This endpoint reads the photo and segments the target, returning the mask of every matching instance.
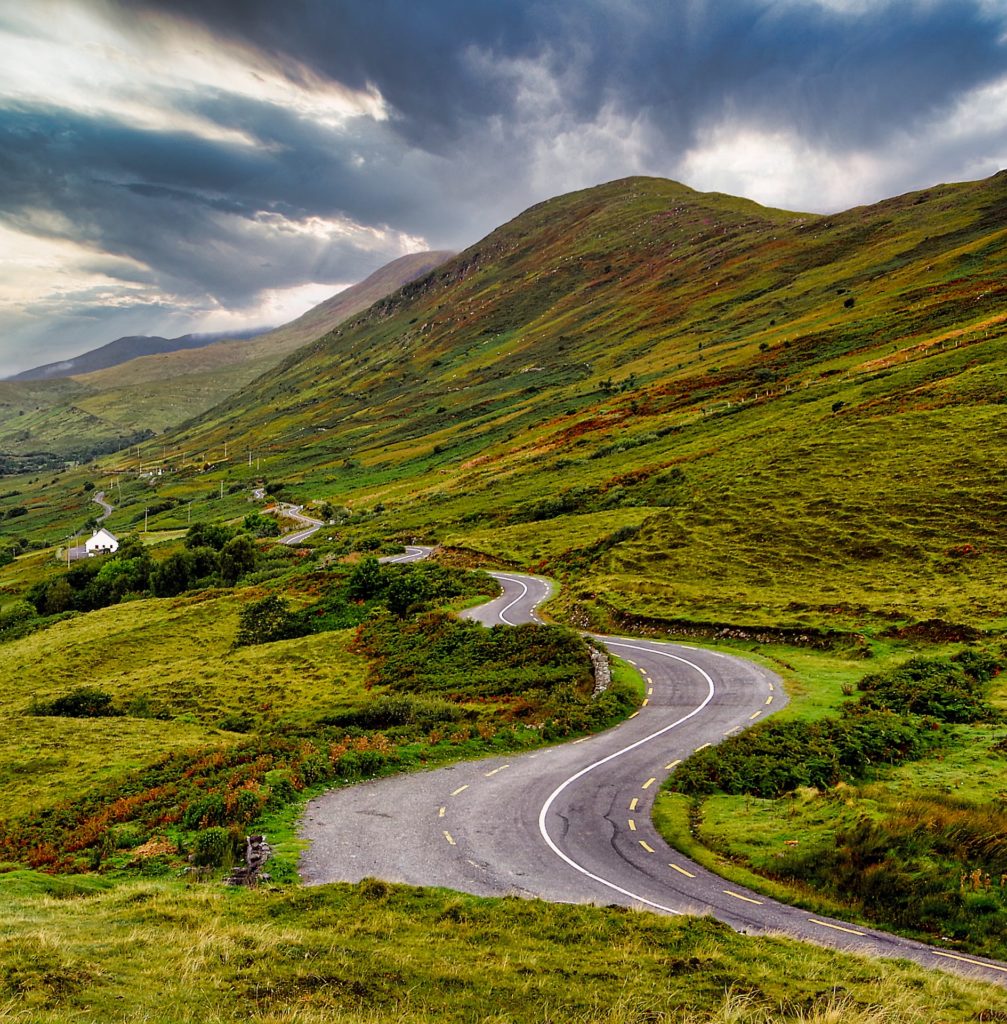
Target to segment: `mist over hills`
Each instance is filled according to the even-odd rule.
[[[56,363],[0,383],[0,452],[17,456],[47,452],[55,466],[65,457],[86,458],[162,431],[208,409],[253,380],[298,347],[319,336],[396,288],[437,266],[452,254],[445,252],[421,252],[400,257],[371,274],[368,278],[331,297],[290,323],[264,333],[241,336],[186,336],[180,339],[125,338],[76,358],[74,374],[64,376]],[[161,342],[174,348],[162,350]]]
[[[983,181],[945,185],[829,216],[796,214],[654,178],[631,178],[562,196],[532,208],[460,255],[304,348],[176,436],[185,447],[211,447],[228,439],[269,456],[271,472],[301,485],[304,494],[381,507],[389,529],[441,538],[528,566],[577,565],[585,599],[568,598],[584,622],[638,615],[816,628],[827,621],[954,619],[988,623],[1005,617],[994,581],[1007,560],[1004,446],[1007,172]]]
[[[191,334],[169,339],[157,336],[130,336],[122,337],[97,348],[71,358],[46,364],[26,370],[4,379],[13,381],[30,380],[43,380],[73,376],[111,367],[139,357],[202,347],[224,340],[246,340],[265,333],[270,328],[260,328],[243,331]]]

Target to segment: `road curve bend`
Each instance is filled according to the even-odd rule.
[[[535,752],[464,763],[329,791],[308,804],[301,833],[311,842],[301,861],[301,875],[308,885],[373,877],[406,884],[442,886],[479,895],[519,895],[561,902],[614,903],[669,914],[709,914],[741,932],[784,934],[825,946],[914,962],[1007,985],[1007,964],[936,948],[873,929],[801,910],[734,884],[693,863],[667,845],[650,822],[652,806],[662,780],[691,753],[751,725],[784,705],[787,698],[776,675],[739,657],[677,644],[606,635],[600,638],[613,653],[633,664],[645,678],[647,695],[639,711],[607,732]],[[487,625],[537,621],[536,609],[552,592],[549,582],[538,577],[493,572],[503,589],[502,596],[463,615]]]

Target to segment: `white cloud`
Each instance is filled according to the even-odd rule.
[[[702,131],[698,143],[683,155],[674,173],[695,188],[745,196],[765,205],[812,212],[834,212],[935,184],[942,173],[949,180],[979,179],[1007,167],[1007,78],[963,94],[952,110],[914,127],[913,131],[893,131],[886,145],[864,151],[812,145],[792,131],[773,131],[727,119]]]
[[[140,129],[191,133],[207,140],[256,145],[258,141],[239,128],[224,126],[185,107],[214,92],[260,103],[276,105],[326,127],[338,128],[356,116],[385,121],[389,113],[377,89],[355,90],[321,78],[302,65],[291,63],[282,68],[235,42],[224,42],[190,26],[183,32],[177,24],[148,14],[124,24],[97,15],[93,9],[63,0],[34,0],[6,13],[0,25],[0,103],[53,106],[88,116],[108,116]]]

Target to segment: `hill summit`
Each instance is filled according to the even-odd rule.
[[[179,439],[188,448],[232,441],[262,451],[271,468],[312,496],[378,509],[384,528],[444,539],[526,566],[573,571],[583,585],[563,598],[581,621],[604,625],[632,616],[754,628],[774,624],[806,632],[833,623],[941,621],[990,625],[1005,617],[996,581],[1007,562],[1004,446],[1007,173],[983,181],[943,185],[830,216],[788,212],[654,178],[627,178],[538,204],[440,267],[358,314],[192,425]]]

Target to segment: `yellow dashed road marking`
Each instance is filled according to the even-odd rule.
[[[683,875],[690,878],[696,878],[695,874],[692,873],[674,863],[669,863],[669,867]]]
[[[722,890],[724,893],[740,900],[759,905],[762,905],[763,901],[757,900],[729,890]]]
[[[773,698],[772,694],[771,694],[767,696],[765,703],[767,705],[771,704],[773,700]]]
[[[760,715],[761,715],[761,710],[759,710],[750,715],[750,720],[752,720],[756,718]]]
[[[491,777],[503,770],[510,767],[509,763],[504,765],[485,773],[485,777]]]
[[[450,845],[455,846],[456,842],[449,832],[445,830],[443,833],[445,839]]]
[[[647,695],[649,696],[653,694],[653,686],[652,686],[647,690]]]
[[[458,795],[464,791],[469,788],[468,784],[465,784],[453,791],[450,795],[453,797]]]
[[[439,817],[442,818],[444,817],[446,812],[446,808],[445,806],[441,806],[439,810]]]
[[[768,689],[772,692],[775,688],[774,689],[774,685],[771,681],[768,684]]]
[[[634,819],[630,818],[628,821],[628,826],[631,831],[636,831],[636,824]]]
[[[866,933],[849,928],[814,919],[808,918],[809,922],[821,926],[859,936],[865,936]]]
[[[642,702],[641,707],[643,707],[647,706],[649,702],[649,698],[644,698]]]
[[[639,801],[637,797],[635,797],[630,801],[629,808],[630,812],[636,811],[637,807]]]
[[[696,748],[696,752],[698,752],[711,746],[711,743],[708,742]]]
[[[641,788],[645,790],[649,788],[653,783],[657,781],[655,777],[651,777],[644,783],[643,783]]]
[[[637,715],[641,712],[637,711],[636,711],[627,717],[630,719],[637,717]]]
[[[665,770],[670,770],[677,766],[677,765],[681,763],[681,759],[677,759],[665,765]]]
[[[1007,973],[1007,968],[999,965],[987,963],[958,955],[937,950],[931,950],[935,955],[960,961],[981,967]]]
[[[736,732],[739,727],[735,726],[725,732],[724,735],[727,736],[731,735],[732,733]]]
[[[640,839],[640,844],[643,849],[647,852],[652,854],[656,851],[646,842]]]

